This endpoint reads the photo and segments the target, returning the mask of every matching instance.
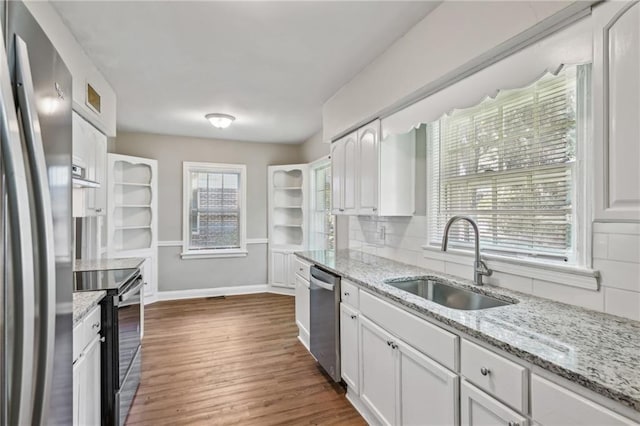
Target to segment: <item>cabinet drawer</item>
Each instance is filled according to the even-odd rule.
[[[573,392],[538,376],[532,374],[531,385],[531,409],[534,422],[543,426],[562,425],[569,426],[576,425],[631,425],[635,423]]]
[[[471,382],[521,412],[526,413],[528,409],[527,380],[527,369],[477,345],[462,339],[461,350],[461,374]]]
[[[79,355],[94,338],[96,334],[99,334],[101,329],[101,307],[98,305],[91,310],[73,329],[73,360],[75,361]]]
[[[293,262],[294,264],[294,269],[296,274],[308,281],[309,280],[310,270],[311,264],[294,255],[295,261]]]
[[[361,291],[359,299],[359,304],[361,313],[424,354],[452,370],[456,370],[456,354],[458,347],[458,337],[451,333],[401,309],[367,292]]]
[[[359,309],[359,288],[354,284],[348,281],[343,279],[341,282],[341,301],[355,309]]]

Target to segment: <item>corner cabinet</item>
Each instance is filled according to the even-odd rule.
[[[366,125],[333,143],[330,149],[332,166],[332,212],[337,215],[396,216],[413,216],[415,208],[415,130],[403,136],[391,136],[381,141],[380,119]]]
[[[640,169],[638,165],[640,159],[640,2],[607,2],[594,7],[593,14],[595,20],[593,76],[595,164],[595,220],[627,220],[640,221]]]
[[[108,223],[107,230],[108,252],[110,257],[127,258],[144,258],[145,261],[141,268],[145,283],[144,292],[146,302],[156,297],[157,290],[158,240],[157,233],[158,215],[157,160],[116,154],[108,154]]]
[[[74,111],[72,115],[72,138],[73,164],[83,167],[86,173],[85,178],[100,183],[100,188],[73,187],[73,217],[80,217],[104,216],[106,214],[107,194],[107,136]]]
[[[307,247],[308,235],[308,168],[306,164],[268,166],[268,195],[269,217],[268,221],[269,257],[269,284],[272,286],[291,289],[295,289],[295,269],[296,259],[292,252],[303,250]]]

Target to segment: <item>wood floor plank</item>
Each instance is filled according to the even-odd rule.
[[[127,419],[127,426],[159,425],[365,425],[364,421],[346,399],[343,388],[334,384],[317,366],[314,360],[298,340],[294,314],[294,301],[292,297],[265,293],[221,298],[160,302],[145,307],[145,334],[143,346],[142,380]]]

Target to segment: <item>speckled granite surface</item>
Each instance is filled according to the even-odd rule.
[[[108,270],[111,269],[122,269],[137,268],[146,260],[143,258],[104,258],[102,259],[91,259],[87,260],[83,259],[76,259],[74,265],[74,271]]]
[[[334,272],[389,300],[394,301],[426,317],[432,318],[505,351],[640,412],[640,322],[634,321],[493,286],[477,287],[470,281],[352,250],[312,251],[295,253],[300,257]],[[463,311],[448,308],[385,284],[386,280],[401,277],[422,277],[445,278],[451,284],[467,288],[502,299],[516,299],[518,303],[502,307],[473,311]]]
[[[97,305],[104,297],[106,295],[106,291],[88,291],[84,292],[73,292],[73,324],[75,325],[85,317],[93,307]]]

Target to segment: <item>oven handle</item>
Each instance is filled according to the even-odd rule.
[[[119,297],[119,302],[123,302],[130,298],[131,297],[140,290],[140,289],[144,284],[142,277],[138,277],[136,280],[136,284],[132,285],[132,287],[126,292]]]
[[[330,291],[334,291],[334,285],[332,284],[327,283],[316,278],[312,276],[310,278],[311,285],[312,284],[323,289]]]

